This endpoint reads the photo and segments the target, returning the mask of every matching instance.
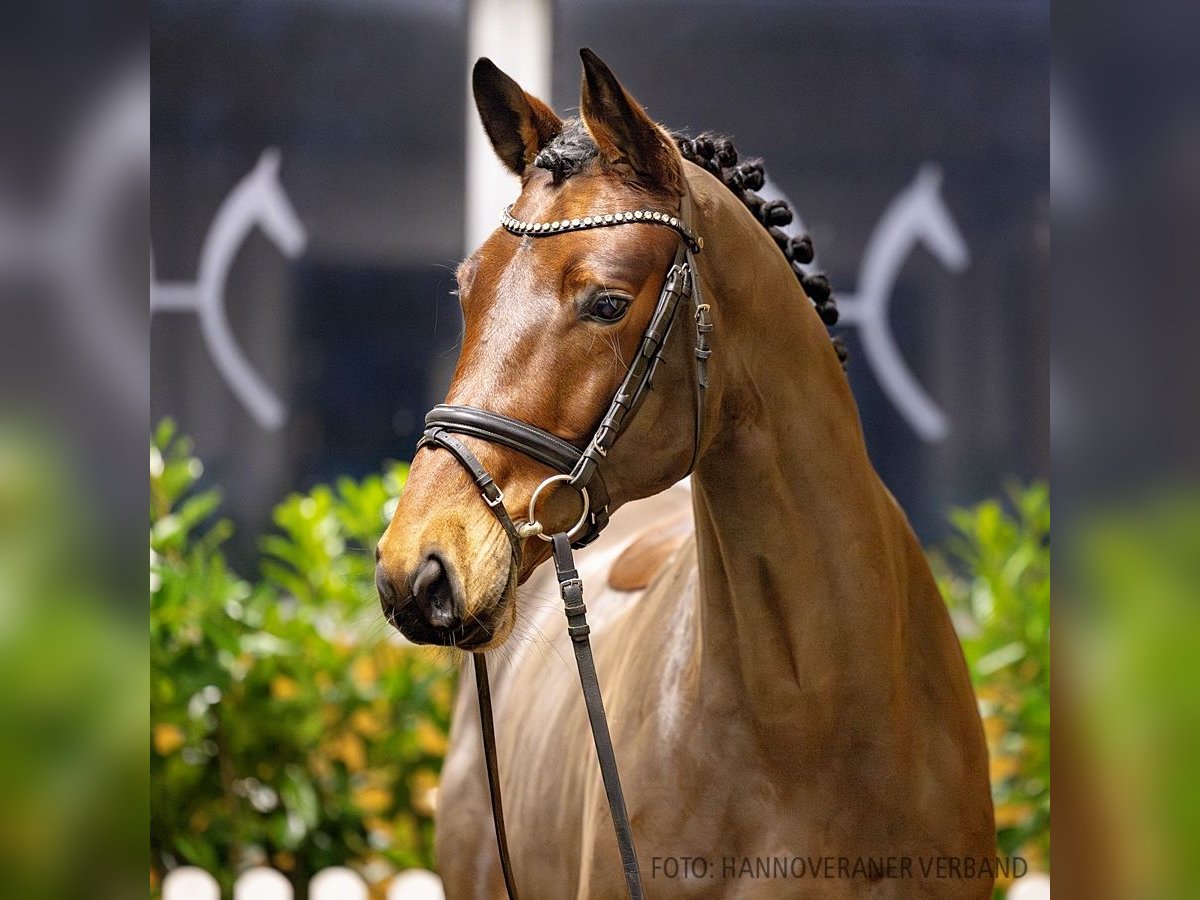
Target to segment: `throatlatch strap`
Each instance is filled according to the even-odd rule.
[[[518,900],[507,841],[501,794],[491,698],[485,655],[481,653],[472,653],[473,658],[485,759],[497,844],[505,886],[510,900]]]
[[[643,900],[644,896],[631,826],[629,820],[592,654],[581,581],[574,566],[570,542],[565,532],[553,535],[553,557],[583,692],[602,776],[619,847],[630,900]]]

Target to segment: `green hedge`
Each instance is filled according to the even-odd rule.
[[[202,465],[169,422],[160,426],[151,444],[151,868],[154,884],[173,866],[195,863],[220,876],[227,891],[240,868],[264,863],[290,873],[299,886],[326,865],[353,865],[376,883],[398,869],[432,866],[432,816],[457,670],[452,654],[404,645],[385,625],[375,596],[372,549],[408,474],[404,464],[392,464],[383,474],[290,496],[274,511],[275,530],[263,539],[260,577],[251,582],[231,572],[220,549],[232,528],[217,518],[218,492],[195,490]],[[1012,491],[1010,509],[997,500],[952,513],[957,536],[933,560],[960,634],[983,709],[991,752],[1000,851],[1025,855],[1036,870],[1049,868],[1049,497],[1044,484]]]
[[[1050,870],[1050,507],[1048,486],[1042,483],[1009,489],[1007,504],[996,498],[950,514],[955,535],[930,556],[957,628],[980,703],[991,759],[991,775],[1000,853],[1026,857],[1032,871]]]
[[[168,422],[159,428],[151,448],[151,868],[156,882],[167,869],[188,862],[221,876],[226,891],[239,870],[251,864],[268,864],[291,874],[298,885],[325,866],[354,864],[376,882],[398,868],[432,867],[432,809],[446,738],[456,670],[450,657],[403,645],[384,624],[374,592],[372,549],[407,472],[403,465],[392,465],[384,474],[288,497],[274,512],[276,531],[263,539],[261,577],[251,582],[231,572],[220,549],[232,530],[226,521],[212,519],[220,501],[216,491],[194,491],[203,467]]]

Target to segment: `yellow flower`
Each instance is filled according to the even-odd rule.
[[[1009,755],[992,754],[990,761],[990,778],[993,783],[997,783],[1020,773],[1020,762],[1016,757]]]
[[[447,708],[451,705],[453,698],[453,691],[450,683],[448,679],[444,679],[435,683],[431,689],[430,693],[435,703],[442,708]]]
[[[361,739],[353,733],[347,732],[337,736],[330,741],[328,755],[333,758],[342,760],[351,771],[358,771],[365,767],[367,759],[365,747]]]
[[[364,786],[353,790],[353,798],[357,807],[365,813],[381,813],[390,808],[393,801],[393,795],[387,788],[372,786]]]
[[[1016,826],[1026,821],[1033,814],[1033,808],[1031,804],[1022,802],[999,803],[995,808],[995,821],[998,829]]]
[[[375,713],[366,708],[359,708],[352,713],[350,723],[353,729],[363,736],[370,738],[377,737],[384,733],[384,724]]]
[[[153,730],[153,742],[157,753],[161,756],[168,756],[183,746],[186,741],[183,731],[176,725],[169,723],[155,723]]]
[[[355,659],[351,668],[351,676],[359,690],[364,690],[374,685],[377,679],[377,671],[373,660],[368,656],[363,655]]]
[[[424,815],[432,817],[436,810],[439,778],[435,773],[426,769],[422,769],[415,772],[410,779],[410,792],[414,810]]]
[[[294,699],[300,694],[299,684],[293,679],[284,675],[277,675],[272,678],[270,685],[270,691],[272,696],[277,700],[286,701]]]
[[[444,756],[447,749],[448,743],[446,734],[429,720],[424,718],[417,726],[415,730],[415,735],[418,744],[425,753],[435,756]]]
[[[982,720],[987,741],[990,747],[995,747],[1007,731],[1006,724],[1002,719],[997,716],[985,716]]]

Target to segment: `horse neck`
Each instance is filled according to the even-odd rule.
[[[853,398],[826,331],[770,237],[731,196],[721,197],[719,188],[709,192],[703,232],[712,238],[701,259],[701,278],[717,319],[713,342],[713,404],[708,423],[712,436],[692,479],[701,589],[700,673],[706,695],[756,710],[760,729],[795,729],[797,704],[806,706],[805,728],[820,734],[820,718],[847,715],[848,704],[863,701],[874,671],[895,661],[905,567],[916,542],[869,462]]]
[[[227,274],[242,244],[255,225],[262,220],[263,203],[261,198],[271,190],[270,186],[261,182],[257,172],[251,172],[236,185],[222,202],[209,227],[201,256],[198,281],[201,285],[212,286]]]

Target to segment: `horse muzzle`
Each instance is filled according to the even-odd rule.
[[[381,607],[387,621],[413,643],[453,647],[474,651],[497,645],[511,631],[508,612],[513,586],[501,572],[481,600],[472,601],[464,582],[463,573],[448,554],[439,550],[429,550],[410,568],[389,566],[383,557],[376,567],[375,579]]]

